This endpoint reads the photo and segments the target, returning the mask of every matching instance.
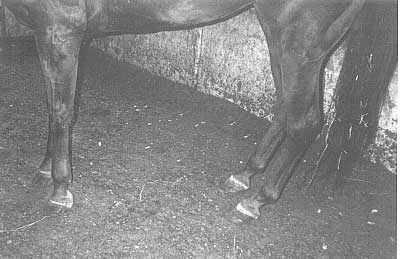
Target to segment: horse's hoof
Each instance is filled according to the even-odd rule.
[[[47,185],[51,184],[52,181],[51,172],[47,171],[41,171],[41,170],[37,173],[36,173],[32,180],[33,183],[36,184],[43,184]]]
[[[49,205],[59,208],[61,208],[70,209],[73,205],[73,196],[71,192],[67,190],[67,191],[66,195],[56,195],[50,198],[49,202]]]
[[[234,209],[233,208],[229,214],[229,219],[232,223],[237,224],[244,224],[249,223],[252,221],[254,221],[254,218],[246,215],[240,212],[235,208]]]
[[[252,218],[255,219],[259,218],[260,214],[259,207],[260,207],[258,202],[247,199],[244,199],[246,200],[242,200],[236,207],[236,210],[244,215]]]
[[[250,182],[249,178],[239,174],[235,174],[237,175],[232,175],[226,180],[225,184],[228,192],[237,192],[249,189],[250,183]]]
[[[52,179],[51,172],[52,171],[38,170],[40,171],[36,174],[39,176],[45,179]]]

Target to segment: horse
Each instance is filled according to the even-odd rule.
[[[40,178],[51,178],[53,182],[53,190],[48,202],[51,206],[68,209],[73,206],[73,196],[68,187],[72,180],[72,132],[76,119],[78,94],[76,92],[82,77],[81,69],[83,57],[92,39],[111,35],[132,34],[143,34],[190,29],[222,22],[254,7],[268,44],[272,71],[276,89],[278,109],[272,124],[266,131],[246,165],[239,173],[231,175],[226,182],[227,189],[234,192],[249,189],[252,176],[258,173],[265,173],[266,181],[262,188],[254,195],[239,202],[235,209],[245,217],[256,218],[260,217],[260,208],[265,205],[275,203],[279,198],[300,159],[320,132],[324,124],[322,103],[323,99],[322,74],[327,59],[370,3],[366,0],[188,0],[137,0],[133,1],[119,0],[3,0],[3,4],[14,14],[18,21],[32,29],[34,33],[41,66],[44,75],[48,110],[48,135],[46,153],[37,173]]]

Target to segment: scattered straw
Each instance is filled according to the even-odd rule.
[[[144,188],[146,184],[143,184],[143,185],[139,194],[139,201],[142,201],[142,195]]]
[[[388,195],[391,193],[366,193],[369,195],[379,195],[377,196],[382,195]]]
[[[328,146],[328,144],[326,144],[322,152],[319,157],[313,172],[311,179],[308,184],[307,188],[306,189],[307,192],[312,185],[315,179],[317,173],[320,167],[320,165],[321,161],[325,154],[327,150]]]
[[[236,237],[234,237],[233,244],[233,258],[236,259]]]
[[[38,220],[26,225],[19,227],[15,229],[11,229],[7,230],[8,229],[2,230],[0,230],[0,234],[1,233],[16,232],[24,229],[28,227],[30,227],[40,222],[46,218],[51,217],[49,216],[44,216],[44,217]]]
[[[375,184],[369,181],[364,180],[355,178],[344,178],[345,180],[356,181],[363,182],[371,184]]]

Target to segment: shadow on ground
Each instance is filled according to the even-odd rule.
[[[47,131],[47,117],[42,76],[34,44],[29,38],[8,42],[9,50],[1,56],[0,71],[0,258],[394,258],[396,249],[396,176],[388,173],[382,167],[366,163],[346,177],[342,188],[334,193],[318,188],[307,190],[305,182],[310,179],[315,163],[316,152],[310,152],[300,166],[277,204],[263,208],[261,219],[238,225],[230,222],[230,212],[238,201],[250,193],[234,194],[224,192],[223,182],[232,173],[241,168],[253,151],[268,123],[225,101],[199,93],[192,89],[152,75],[129,65],[118,63],[95,49],[90,50],[89,64],[82,93],[79,119],[74,131],[74,182],[70,188],[75,196],[75,205],[71,211],[55,214],[46,209],[46,198],[51,190],[51,185],[32,185],[31,181],[44,154]],[[254,181],[258,186],[262,179],[259,175]]]

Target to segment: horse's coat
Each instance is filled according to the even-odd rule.
[[[82,78],[78,65],[82,60],[82,56],[92,39],[103,36],[131,33],[136,34],[187,29],[221,22],[253,7],[256,9],[258,19],[268,41],[273,75],[277,91],[279,111],[276,115],[277,119],[268,129],[242,173],[229,177],[227,184],[231,190],[237,191],[249,188],[251,176],[258,172],[265,172],[267,176],[266,183],[259,193],[251,198],[243,200],[237,207],[243,214],[256,218],[260,215],[259,208],[278,199],[299,160],[321,130],[323,123],[321,79],[321,71],[330,52],[348,30],[364,5],[366,0],[161,0],[3,0],[5,4],[19,20],[34,30],[41,63],[46,83],[49,117],[49,130],[47,150],[45,157],[40,167],[41,175],[51,175],[54,183],[54,190],[49,202],[53,205],[70,208],[73,203],[72,195],[68,190],[68,185],[72,178],[71,151],[72,128],[74,123],[75,92],[77,85]]]

